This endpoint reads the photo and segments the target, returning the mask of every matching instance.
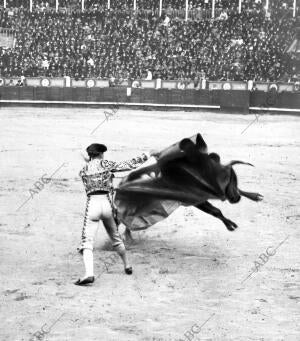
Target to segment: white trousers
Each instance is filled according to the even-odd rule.
[[[108,198],[108,195],[102,194],[97,194],[95,195],[90,195],[87,199],[84,223],[82,231],[81,243],[79,247],[78,246],[78,251],[82,253],[83,249],[88,249],[93,250],[94,246],[94,242],[98,227],[101,220],[112,242],[113,247],[118,251],[126,250],[122,239],[119,233],[118,228],[114,219],[111,205]]]

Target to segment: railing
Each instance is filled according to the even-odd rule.
[[[153,15],[159,17],[160,9],[147,9],[137,8],[136,11],[128,7],[114,9],[111,6],[110,11],[124,13],[122,12],[135,13],[142,17],[148,18],[149,15]],[[192,8],[188,10],[187,20],[206,20],[212,18],[212,9]],[[186,9],[182,8],[176,9],[169,7],[167,8],[163,8],[162,11],[167,14],[171,18],[178,18],[184,20],[186,19]],[[77,6],[71,6],[67,7],[59,7],[57,12],[64,12],[70,14],[75,11],[75,12],[79,12],[82,10]],[[33,10],[39,12],[54,12],[57,10],[53,7],[41,8],[34,7]],[[220,8],[216,8],[214,12],[214,17],[218,18],[222,11]],[[6,9],[1,6],[0,5],[0,9],[8,11],[12,9],[6,8]],[[228,11],[228,14],[233,12],[237,12],[237,9],[235,10]],[[86,9],[87,14],[90,9]],[[27,7],[26,9],[28,12],[29,10]],[[104,10],[101,7],[100,10]],[[16,10],[16,8],[13,9]]]
[[[120,106],[145,107],[172,109],[177,108],[220,110],[226,112],[248,113],[250,110],[255,111],[259,114],[265,111],[271,114],[280,112],[285,113],[300,114],[300,92],[287,91],[284,85],[282,91],[273,91],[274,84],[256,84],[262,86],[254,91],[250,91],[242,84],[224,83],[215,82],[215,87],[208,89],[183,89],[169,86],[157,89],[144,86],[142,89],[121,87],[116,88],[102,87],[58,87],[58,85],[48,86],[27,86],[23,87],[17,86],[0,86],[0,105],[37,105],[41,106],[48,105],[72,106],[76,105],[83,106],[106,106],[119,104]],[[239,85],[235,89],[233,85]]]
[[[152,80],[141,80],[139,83],[141,89],[175,89],[186,90],[190,89],[201,90],[207,89],[212,90],[246,90],[253,91],[254,89],[266,92],[272,88],[276,88],[278,93],[283,92],[299,92],[300,85],[299,82],[263,82],[255,82],[255,84],[250,81],[211,81],[207,79],[201,79],[196,85],[195,82],[185,83],[179,80],[162,80],[154,79]],[[41,77],[27,77],[23,82],[23,86],[28,87],[37,87],[82,88],[93,88],[97,89],[104,88],[111,88],[109,79],[88,78],[79,80],[68,77],[57,77],[53,78]],[[0,87],[18,86],[21,78],[11,77],[7,78],[0,75]],[[113,88],[135,88],[131,81],[125,80],[117,85]]]
[[[13,36],[14,38],[15,34],[15,33],[13,29],[0,27],[0,34],[6,34],[8,36]]]
[[[14,48],[16,39],[15,38],[15,32],[13,29],[0,27],[0,36],[1,34],[0,45],[2,47],[7,47]]]

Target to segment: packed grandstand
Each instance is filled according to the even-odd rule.
[[[136,10],[133,10],[133,0],[110,0],[109,10],[106,0],[86,0],[82,12],[82,1],[59,0],[59,8],[54,8],[57,4],[55,0],[43,1],[34,0],[32,9],[28,1],[7,0],[5,6],[0,9],[0,24],[2,35],[12,36],[13,46],[0,46],[0,77],[57,77],[68,76],[80,79],[93,78],[111,78],[121,81],[125,79],[147,79],[182,80],[188,83],[203,78],[214,80],[295,81],[299,79],[299,58],[296,51],[287,52],[297,35],[297,15],[293,15],[293,0],[270,0],[268,11],[265,7],[265,0],[243,0],[240,14],[238,8],[238,0],[215,0],[215,17],[211,17],[211,0],[190,0],[188,4],[188,20],[186,20],[186,0],[163,0],[163,11],[159,13],[159,0],[139,0],[135,2]]]

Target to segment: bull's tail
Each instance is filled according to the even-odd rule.
[[[253,201],[261,201],[263,200],[263,196],[261,194],[253,192],[249,192],[243,191],[239,189],[239,191],[240,195],[245,197]]]

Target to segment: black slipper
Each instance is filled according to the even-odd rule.
[[[133,271],[132,267],[127,267],[129,268],[125,268],[125,273],[129,275],[130,275],[134,272]]]
[[[84,286],[90,284],[92,284],[94,281],[94,276],[89,276],[91,277],[84,278],[83,280],[79,279],[74,283],[75,285]]]

